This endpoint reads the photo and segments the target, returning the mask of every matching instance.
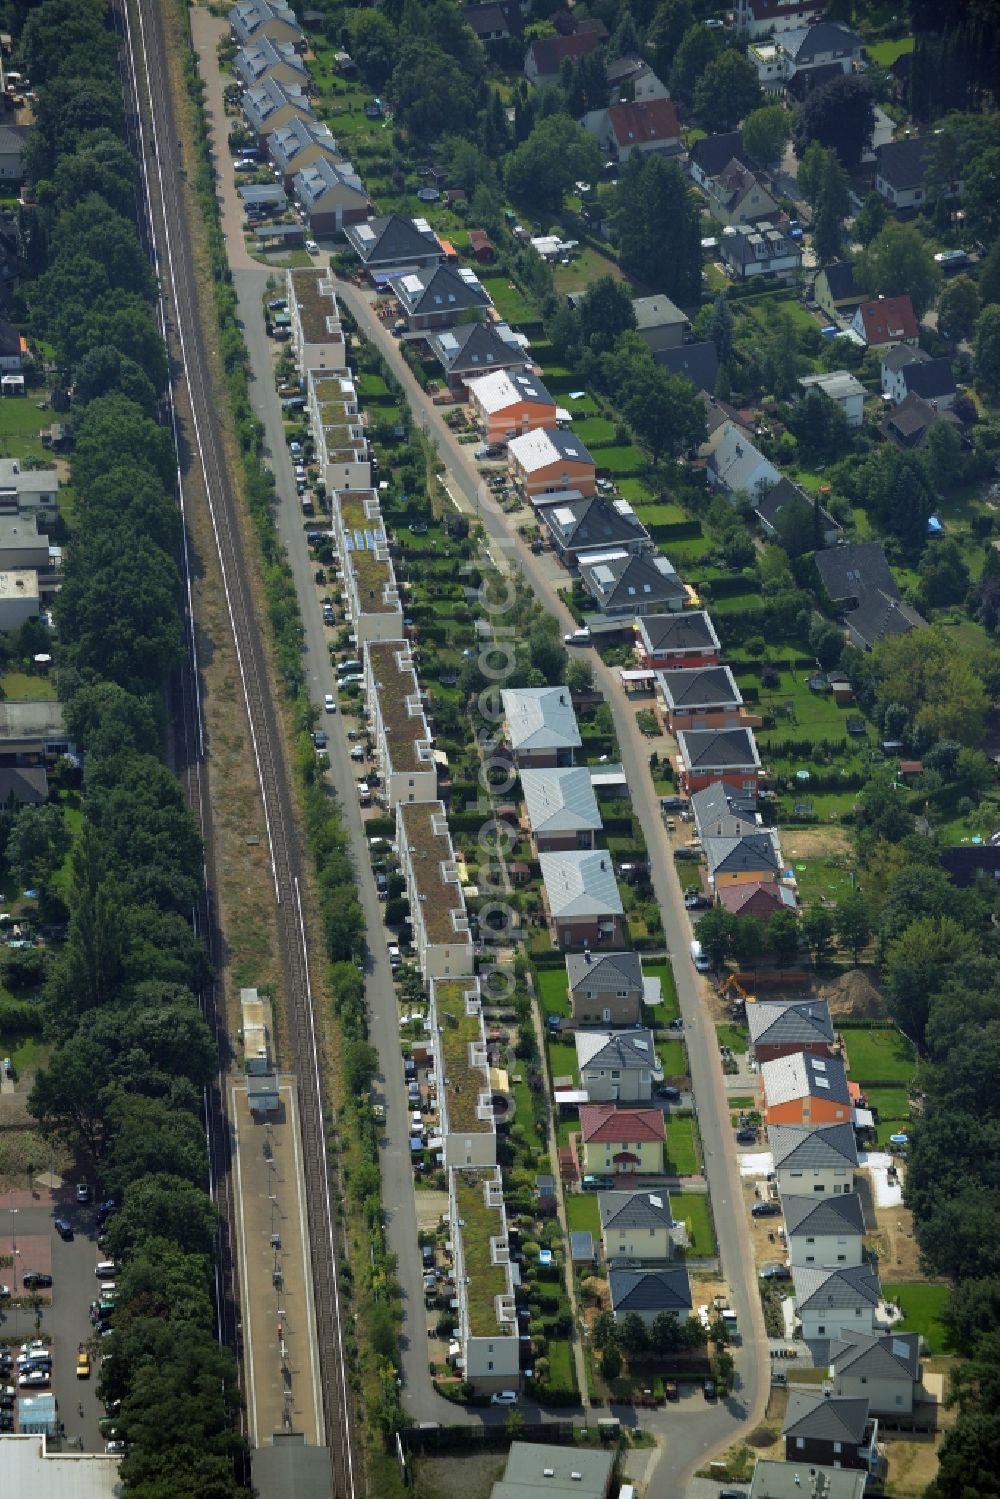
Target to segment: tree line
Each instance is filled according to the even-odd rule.
[[[155,419],[167,376],[166,352],[152,316],[153,279],[130,217],[137,168],[121,139],[123,120],[115,38],[105,0],[43,0],[24,21],[20,59],[40,92],[27,155],[37,205],[23,223],[34,276],[19,293],[33,333],[52,347],[61,406],[71,405],[77,442],[70,469],[76,504],[56,615],[59,645],[57,681],[69,735],[85,751],[81,824],[71,839],[64,820],[51,808],[27,809],[16,821],[6,850],[38,873],[50,901],[59,898],[53,875],[68,853],[65,943],[47,957],[43,988],[45,1031],[53,1047],[28,1103],[45,1137],[75,1153],[118,1206],[107,1223],[107,1252],[121,1266],[113,1334],[105,1343],[99,1387],[128,1446],[121,1469],[129,1493],[139,1499],[236,1495],[242,1442],[234,1423],[240,1400],[234,1359],[215,1340],[212,1292],[217,1219],[210,1196],[201,1099],[216,1064],[215,1045],[197,998],[210,976],[208,956],[189,921],[201,887],[202,842],[179,785],[164,763],[166,677],[182,658],[181,589],[175,553],[179,537],[170,437]]]

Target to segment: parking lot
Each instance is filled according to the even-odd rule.
[[[98,1289],[94,1271],[99,1258],[94,1203],[77,1203],[72,1185],[61,1189],[11,1192],[0,1196],[0,1255],[9,1257],[16,1242],[16,1270],[0,1269],[0,1281],[20,1291],[24,1271],[35,1270],[53,1275],[52,1288],[39,1294],[52,1300],[41,1305],[39,1335],[51,1341],[53,1360],[51,1389],[56,1398],[59,1418],[65,1429],[64,1444],[75,1444],[82,1437],[82,1450],[96,1452],[105,1450],[97,1422],[106,1413],[97,1398],[97,1359],[92,1355],[93,1372],[88,1380],[77,1379],[76,1364],[80,1344],[92,1345],[93,1332],[88,1311]],[[29,1306],[0,1305],[0,1339],[9,1344],[19,1344],[36,1336],[36,1315]],[[73,1240],[63,1241],[52,1226],[55,1217],[66,1218],[74,1228]]]

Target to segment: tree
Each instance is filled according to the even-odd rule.
[[[646,1326],[639,1314],[633,1312],[626,1315],[619,1330],[618,1341],[621,1348],[627,1356],[632,1357],[646,1351],[649,1345],[649,1340]]]
[[[843,221],[848,211],[850,202],[848,179],[834,151],[826,151],[820,168],[817,192],[817,206],[813,229],[814,249],[820,261],[825,262],[839,255],[842,244]]]
[[[141,1177],[159,1174],[174,1175],[198,1188],[205,1179],[207,1167],[204,1134],[198,1114],[177,1111],[168,1101],[119,1093],[108,1102],[107,1113],[108,1139],[104,1177],[116,1197],[132,1190]]]
[[[974,335],[974,369],[976,384],[988,392],[994,393],[1000,390],[1000,305],[994,304],[984,308],[976,321]]]
[[[433,140],[445,130],[460,131],[473,123],[476,112],[478,77],[462,66],[460,62],[428,37],[405,41],[399,51],[392,77],[391,85],[399,117],[416,138],[424,141]]]
[[[355,8],[347,12],[345,21],[348,33],[350,54],[365,81],[374,88],[382,88],[393,73],[399,43],[397,28],[382,10]]]
[[[733,129],[744,116],[759,108],[763,99],[756,68],[749,60],[734,49],[726,49],[709,63],[696,86],[694,94],[694,109],[703,124],[710,132],[721,132]]]
[[[980,306],[976,283],[968,276],[963,274],[948,282],[944,287],[938,300],[938,328],[941,333],[956,343],[969,338],[973,333]]]
[[[599,353],[611,350],[621,333],[636,327],[636,317],[631,294],[627,283],[606,274],[590,283],[577,305],[580,332],[593,352]]]
[[[622,57],[638,54],[641,49],[640,40],[635,21],[630,9],[624,8],[620,13],[619,22],[608,41],[606,49],[606,62],[612,62]]]
[[[99,195],[114,211],[127,218],[134,209],[134,195],[137,170],[135,159],[123,141],[107,130],[93,130],[84,135],[73,152],[61,155],[54,171],[54,187],[60,203],[65,209],[93,194]]]
[[[886,992],[890,1011],[902,1030],[924,1051],[926,1041],[926,1031],[933,995],[953,973],[959,972],[977,955],[978,945],[975,935],[966,931],[952,917],[927,915],[912,921],[888,947],[886,955]]]
[[[691,0],[662,0],[655,13],[647,34],[647,43],[653,50],[653,66],[658,76],[664,80],[669,79],[674,58],[685,35],[695,25]]]
[[[998,239],[990,249],[985,259],[981,262],[978,289],[980,301],[983,306],[991,304],[1000,304],[1000,239]]]
[[[617,1340],[617,1325],[613,1315],[610,1311],[604,1310],[596,1317],[591,1330],[591,1340],[594,1347],[601,1351]]]
[[[744,150],[755,162],[764,167],[772,167],[780,161],[791,135],[791,118],[789,112],[781,105],[765,105],[748,112],[742,124],[742,138]]]
[[[871,919],[868,902],[860,889],[855,888],[838,903],[835,918],[835,932],[840,943],[851,951],[853,963],[857,966],[860,953],[870,940],[872,933]]]
[[[720,366],[726,366],[731,363],[734,351],[733,320],[732,309],[725,292],[720,292],[715,299],[705,331],[707,339],[714,344]]]
[[[927,522],[934,509],[936,498],[926,467],[918,453],[903,452],[887,444],[874,452],[857,471],[857,485],[860,495],[878,524],[899,538],[904,545],[913,550],[923,546],[927,535]]]
[[[717,969],[721,967],[730,950],[734,924],[732,915],[722,907],[715,907],[702,916],[695,926],[695,934],[705,954]]]
[[[799,951],[799,920],[794,911],[777,910],[768,922],[768,946],[779,963],[794,962]]]
[[[964,189],[962,199],[970,232],[981,240],[991,244],[1000,236],[1000,144],[985,150],[970,162],[964,174]]]
[[[950,538],[944,538],[937,542],[930,543],[921,558],[918,570],[920,581],[919,601],[922,609],[932,609],[962,602],[968,593],[970,582],[969,568],[956,541]],[[932,431],[943,430],[954,431],[939,424]]]
[[[810,143],[815,141],[836,151],[842,165],[849,171],[859,166],[862,153],[871,140],[874,127],[874,93],[870,83],[862,77],[846,74],[810,91],[800,109],[795,122],[794,137],[796,153],[801,157]]]
[[[829,670],[836,666],[840,660],[844,646],[844,637],[842,631],[832,623],[818,618],[810,627],[809,636],[809,646],[822,670]]]
[[[17,815],[8,840],[6,855],[7,862],[18,885],[25,887],[36,886],[47,889],[70,849],[71,836],[61,807],[52,803],[35,806],[24,806]]]
[[[675,96],[688,103],[693,101],[697,84],[709,65],[719,53],[720,44],[714,31],[695,21],[685,33],[677,49],[669,79],[671,96]]]
[[[675,162],[667,162],[657,154],[644,157],[633,152],[621,172],[615,197],[614,220],[618,233],[622,269],[670,295],[680,306],[697,303],[701,294],[701,236],[699,210],[688,183]],[[696,29],[711,35],[703,26]]]
[[[882,230],[886,222],[888,214],[883,198],[876,190],[872,189],[866,196],[855,219],[854,234],[863,246],[867,246]]]
[[[639,366],[622,403],[624,414],[638,437],[649,449],[655,460],[695,447],[704,440],[706,431],[705,410],[698,393],[690,381],[679,375],[672,375],[649,359],[648,365]]]
[[[920,318],[934,300],[940,284],[941,273],[924,238],[913,225],[889,222],[855,262],[855,280],[871,296],[898,296],[909,293],[916,315]]]
[[[803,937],[812,953],[814,964],[818,967],[829,953],[834,931],[834,921],[831,912],[824,907],[816,905],[808,908],[802,916],[800,926]]]
[[[716,1347],[712,1357],[711,1364],[712,1374],[715,1381],[718,1394],[723,1397],[728,1394],[732,1386],[735,1368],[735,1363],[732,1355],[725,1347]]]
[[[108,1252],[118,1263],[129,1262],[136,1251],[151,1241],[169,1243],[177,1252],[200,1260],[203,1266],[211,1262],[217,1228],[217,1218],[211,1202],[202,1188],[171,1174],[145,1176],[135,1182],[107,1224]]]
[[[983,682],[968,658],[943,631],[936,628],[878,642],[872,653],[874,667],[877,673],[876,709],[883,714],[891,704],[901,704],[926,743],[945,737],[976,748],[982,743],[989,701]]]
[[[603,1379],[608,1383],[612,1383],[620,1376],[623,1365],[623,1358],[616,1342],[610,1342],[605,1345],[601,1356],[600,1367]]]
[[[107,1076],[106,1058],[100,1045],[86,1038],[75,1038],[52,1051],[45,1066],[38,1070],[28,1100],[29,1113],[37,1120],[42,1137],[73,1150],[83,1149],[92,1160],[98,1160],[102,1154],[106,1124],[106,1108],[103,1098],[103,1089]]]
[[[533,624],[528,635],[529,657],[533,668],[539,672],[547,684],[555,685],[564,680],[568,658],[567,652],[560,637],[558,623],[553,616],[545,615]]]
[[[528,137],[507,160],[506,179],[509,192],[517,199],[554,211],[560,210],[565,192],[577,180],[595,181],[600,174],[602,158],[598,141],[567,115],[555,114],[535,125]]]
[[[733,928],[731,946],[733,955],[741,968],[750,968],[755,966],[765,948],[765,928],[760,919],[754,916],[746,916],[736,920]]]

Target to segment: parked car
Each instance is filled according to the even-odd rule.
[[[19,1386],[23,1388],[40,1387],[49,1385],[51,1380],[51,1371],[41,1368],[32,1368],[21,1374],[18,1380]]]
[[[305,242],[305,248],[307,252],[312,255],[318,255],[320,252],[320,248],[317,242],[311,239],[307,239]]]
[[[664,1085],[656,1088],[656,1096],[664,1100],[676,1102],[680,1100],[681,1092],[676,1086]]]
[[[43,1289],[52,1287],[53,1280],[51,1275],[29,1270],[22,1274],[22,1286],[27,1289]]]
[[[74,1230],[72,1225],[67,1219],[60,1217],[54,1218],[54,1227],[61,1238],[67,1241],[71,1241],[74,1236]]]
[[[757,1131],[751,1126],[744,1126],[737,1130],[736,1135],[736,1140],[738,1144],[752,1144],[757,1142]]]
[[[518,1401],[517,1393],[513,1391],[495,1391],[491,1397],[491,1404],[496,1405],[505,1405],[509,1406],[516,1405]]]
[[[779,1203],[770,1201],[760,1201],[754,1203],[751,1208],[751,1216],[758,1218],[777,1216],[781,1214],[781,1208]]]
[[[716,1398],[716,1387],[714,1379],[706,1379],[703,1383],[702,1389],[704,1397],[706,1401],[714,1401]]]
[[[90,1354],[85,1350],[81,1350],[78,1355],[76,1370],[78,1379],[89,1379],[91,1372],[91,1367]]]
[[[772,1264],[763,1267],[759,1273],[760,1280],[780,1280],[785,1281],[791,1279],[791,1270],[786,1264]]]
[[[671,1401],[679,1401],[679,1387],[676,1380],[669,1379],[664,1381],[664,1395],[666,1400]]]
[[[313,732],[312,736],[314,747],[318,750],[323,750],[327,748],[328,742],[328,737],[325,732],[318,730]]]
[[[337,711],[336,699],[332,693],[328,693],[324,695],[324,712],[332,714]]]
[[[90,1199],[90,1189],[88,1183],[84,1182],[77,1183],[75,1191],[76,1201],[82,1203],[87,1203]]]
[[[696,893],[692,893],[685,896],[684,904],[686,909],[691,910],[708,909],[711,905],[711,901],[707,896]]]
[[[681,847],[673,850],[673,856],[676,861],[683,861],[687,860],[694,861],[699,859],[701,850],[689,847]]]

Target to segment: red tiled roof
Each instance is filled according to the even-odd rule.
[[[769,904],[776,909],[783,908],[784,902],[777,885],[773,882],[765,882],[759,881],[721,887],[717,893],[720,904],[732,914],[742,914],[747,906],[751,904],[758,909]]]
[[[582,1139],[585,1143],[598,1142],[627,1143],[631,1141],[640,1142],[644,1140],[664,1142],[664,1125],[662,1112],[652,1109],[634,1109],[620,1108],[610,1104],[581,1105],[579,1112]]]
[[[604,38],[598,31],[589,31],[572,35],[537,39],[532,44],[532,51],[537,72],[542,77],[558,74],[563,60],[569,58],[576,60],[591,55],[602,43]]]
[[[673,103],[666,98],[615,105],[608,110],[611,127],[620,148],[655,141],[666,141],[680,139],[680,129]]]
[[[892,340],[917,339],[919,330],[917,320],[909,294],[897,297],[862,302],[859,309],[866,339],[869,344],[882,344]]]

